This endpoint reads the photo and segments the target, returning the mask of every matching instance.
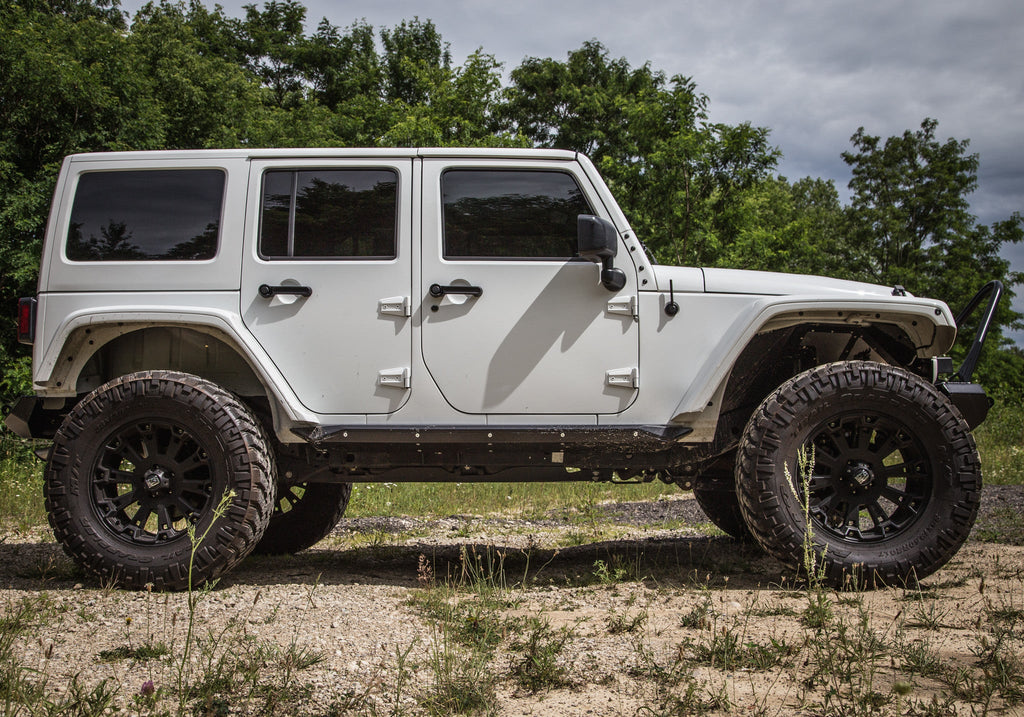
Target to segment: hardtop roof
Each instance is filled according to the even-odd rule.
[[[192,160],[201,158],[206,160],[223,159],[266,159],[361,158],[397,158],[436,157],[496,159],[547,159],[572,160],[577,158],[577,152],[558,149],[461,147],[448,148],[261,148],[134,151],[85,153],[72,155],[68,158],[74,162],[85,161]]]

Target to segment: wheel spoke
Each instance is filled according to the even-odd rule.
[[[900,463],[881,467],[878,472],[881,476],[887,479],[894,477],[902,477],[906,474],[907,464],[903,462]]]
[[[896,451],[900,447],[900,443],[898,431],[894,430],[890,430],[883,434],[884,426],[877,429],[880,435],[880,440],[876,441],[871,451],[877,456],[877,460],[882,460]]]
[[[140,528],[144,529],[149,518],[152,514],[152,510],[149,505],[143,504],[131,519],[130,522]]]
[[[888,484],[882,491],[881,495],[896,504],[899,505],[907,501],[908,493]]]
[[[118,496],[110,500],[109,503],[115,510],[120,511],[138,501],[138,491],[133,490],[133,491]]]
[[[843,436],[843,440],[846,446],[849,451],[856,451],[860,448],[861,432],[859,421],[855,423],[852,422],[844,426]]]
[[[837,496],[834,492],[823,497],[812,507],[826,513],[830,510],[837,499]]]
[[[157,506],[158,524],[158,533],[162,533],[172,528],[173,523],[167,505],[162,503]]]
[[[832,487],[832,475],[816,474],[812,474],[808,480],[808,489],[813,495],[828,489]]]
[[[196,517],[196,506],[189,503],[183,498],[179,496],[175,499],[175,504],[185,519],[194,521]]]
[[[845,507],[846,508],[843,514],[844,522],[847,525],[853,524],[857,525],[860,511],[860,506],[852,501],[847,503]]]
[[[130,484],[134,485],[137,479],[135,474],[124,470],[101,467],[98,470],[98,474],[93,481],[94,485],[108,485],[112,486],[117,485]]]
[[[885,535],[885,525],[888,521],[888,517],[884,512],[876,501],[866,505],[867,511],[872,520],[875,527],[877,529],[882,533],[883,538]]]
[[[120,434],[115,438],[118,446],[114,451],[116,455],[120,455],[134,465],[137,469],[141,469],[147,460],[132,444],[124,434]]]

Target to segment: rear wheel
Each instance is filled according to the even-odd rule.
[[[272,456],[262,428],[250,411],[234,395],[196,376],[164,371],[134,373],[106,383],[81,400],[66,417],[56,435],[47,469],[44,489],[49,520],[58,541],[72,558],[103,578],[131,588],[181,589],[207,582],[234,566],[252,550],[266,529],[274,501],[275,479]],[[190,530],[198,542],[194,555]]]
[[[328,535],[340,520],[349,502],[352,488],[351,483],[302,483],[279,486],[277,497],[270,523],[262,539],[254,549],[257,554],[291,554],[312,546]]]
[[[694,486],[693,491],[697,503],[711,522],[725,533],[736,539],[750,541],[752,537],[741,512],[738,499],[734,485],[721,485],[716,483],[702,486]]]
[[[902,369],[870,362],[843,362],[812,369],[789,380],[763,402],[750,421],[741,440],[737,472],[737,488],[742,515],[757,541],[776,557],[802,567],[805,538],[814,551],[816,566],[833,584],[842,585],[854,578],[862,585],[903,582],[927,576],[942,567],[964,543],[977,515],[981,485],[980,460],[968,427],[948,399],[927,382]],[[798,464],[798,450],[805,446],[810,453],[802,469]]]

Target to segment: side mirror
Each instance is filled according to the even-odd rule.
[[[622,270],[613,267],[613,258],[617,255],[618,243],[618,232],[611,222],[593,215],[578,215],[578,252],[580,257],[602,264],[601,283],[608,291],[616,292],[625,287],[627,280],[626,275]]]

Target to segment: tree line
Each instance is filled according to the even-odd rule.
[[[850,203],[843,205],[832,181],[809,177],[792,181],[776,174],[781,152],[771,144],[769,127],[711,122],[708,98],[691,78],[615,59],[599,41],[588,41],[562,59],[526,57],[503,81],[502,65],[480,48],[458,65],[433,22],[416,18],[385,29],[360,21],[343,28],[323,19],[307,34],[305,7],[296,0],[271,0],[234,18],[196,2],[153,2],[129,19],[116,0],[10,0],[0,8],[0,348],[0,402],[27,390],[29,356],[15,342],[16,298],[33,294],[49,203],[63,156],[81,151],[270,146],[538,146],[579,150],[594,159],[637,233],[661,263],[811,273],[906,287],[909,292],[945,299],[955,311],[987,280],[1000,279],[1011,290],[1022,281],[999,252],[1024,237],[1020,214],[983,226],[970,211],[969,194],[975,189],[979,159],[965,140],[940,139],[936,119],[885,140],[858,128],[842,157],[850,168]],[[982,365],[987,382],[1024,393],[1024,356],[1002,334],[1022,319],[1005,300]]]

